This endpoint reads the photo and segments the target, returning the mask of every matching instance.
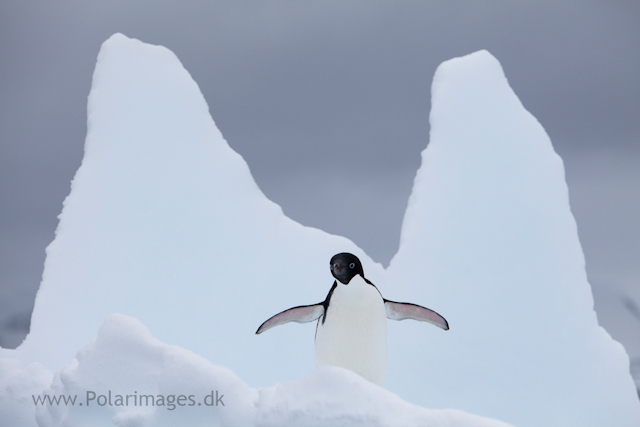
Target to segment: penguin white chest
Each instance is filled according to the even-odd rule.
[[[331,297],[324,318],[319,319],[316,332],[315,349],[316,362],[317,366],[327,365],[343,367],[352,370],[371,382],[382,385],[386,370],[387,348],[386,338],[387,332],[386,312],[383,299],[377,289],[366,282],[360,275],[355,275],[347,285],[338,282]]]

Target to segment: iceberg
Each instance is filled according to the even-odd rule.
[[[412,425],[438,422],[443,425],[594,426],[635,426],[640,420],[640,409],[624,349],[598,325],[575,224],[571,214],[562,164],[542,126],[527,112],[509,86],[498,61],[485,50],[445,62],[437,69],[432,88],[431,133],[405,214],[399,250],[386,270],[348,239],[303,226],[290,219],[260,191],[243,159],[228,146],[212,119],[199,88],[171,51],[116,34],[102,44],[88,101],[88,127],[84,158],[64,203],[55,239],[48,248],[42,282],[36,299],[29,336],[17,350],[0,350],[0,417],[18,426],[132,425],[198,425],[211,422],[226,425]],[[287,325],[256,337],[253,333],[266,317],[291,306],[321,302],[333,282],[327,261],[338,252],[350,252],[361,258],[366,274],[386,298],[424,305],[446,316],[452,329],[447,332],[415,322],[389,322],[386,391],[341,368],[314,368],[313,325]],[[109,395],[205,395],[218,390],[230,404],[208,412],[203,405],[184,408],[96,405],[35,405],[34,396],[86,396],[92,390],[96,397]]]
[[[638,399],[629,373],[629,361],[624,349],[598,325],[574,218],[571,213],[563,165],[543,127],[523,106],[509,85],[498,61],[485,50],[441,64],[433,79],[430,141],[417,174],[404,219],[399,250],[387,270],[388,277],[411,301],[427,301],[451,322],[451,334],[420,340],[417,325],[390,325],[389,347],[403,347],[402,362],[418,368],[410,376],[397,360],[389,363],[389,390],[412,390],[410,401],[435,407],[452,406],[520,425],[632,426],[640,420]],[[440,387],[425,386],[427,380]]]
[[[284,216],[279,206],[267,199],[256,185],[244,160],[230,148],[213,122],[199,88],[173,53],[164,47],[148,45],[118,34],[106,41],[99,54],[88,102],[88,130],[83,161],[73,180],[70,195],[65,199],[55,239],[48,248],[42,282],[36,298],[30,333],[18,351],[22,359],[42,363],[54,371],[67,364],[84,344],[93,338],[106,317],[114,312],[134,316],[156,333],[159,340],[186,348],[230,369],[259,387],[301,377],[313,369],[313,325],[276,331],[268,338],[254,336],[255,329],[274,312],[307,301],[312,304],[324,298],[333,281],[327,266],[332,255],[345,250],[365,259],[371,272],[384,270],[349,240],[303,226]]]

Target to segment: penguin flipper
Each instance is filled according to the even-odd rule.
[[[447,320],[435,311],[429,309],[415,304],[396,302],[384,299],[387,318],[398,321],[407,319],[411,319],[419,321],[428,322],[445,330],[449,330],[449,326]]]
[[[286,310],[273,316],[263,323],[258,329],[255,334],[260,334],[265,331],[272,328],[289,322],[306,323],[316,320],[322,316],[325,310],[322,302],[318,304],[294,307]]]

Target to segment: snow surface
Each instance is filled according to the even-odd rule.
[[[136,319],[122,315],[113,315],[108,317],[95,339],[78,352],[77,359],[57,373],[52,386],[43,393],[53,396],[78,395],[77,405],[40,405],[36,408],[39,427],[68,426],[177,426],[209,426],[214,425],[247,426],[413,426],[419,425],[507,427],[508,424],[454,410],[430,410],[406,403],[393,394],[342,368],[324,367],[299,380],[259,390],[249,387],[226,367],[218,366],[187,350],[160,342]],[[155,396],[154,403],[159,402],[158,396],[163,396],[163,405],[147,406],[149,399],[134,405],[131,397],[129,406],[116,406],[116,396],[134,396],[138,395]],[[87,390],[108,397],[108,391],[112,391],[112,405],[99,406],[93,398],[87,407]],[[205,406],[205,396],[211,396],[211,391],[225,406]],[[185,396],[180,405],[175,403],[180,395]],[[211,405],[217,399],[209,399]]]
[[[51,384],[53,377],[52,373],[39,363],[33,363],[26,365],[17,359],[0,359],[0,425],[16,427],[35,425],[34,406],[31,396],[38,395]]]
[[[498,421],[477,418],[459,411],[438,411],[415,407],[400,399],[431,408],[454,408],[522,426],[636,426],[640,421],[640,409],[624,349],[598,326],[575,224],[570,211],[562,163],[541,125],[526,111],[510,88],[497,60],[485,51],[447,61],[437,70],[432,87],[431,137],[405,215],[399,251],[386,271],[347,239],[294,223],[260,192],[242,158],[230,148],[214,124],[200,90],[172,52],[115,34],[102,45],[88,104],[88,130],[84,158],[64,205],[54,242],[48,247],[42,284],[38,293],[29,336],[18,350],[0,350],[0,420],[11,420],[13,425],[32,425],[34,406],[27,405],[31,393],[51,385],[46,394],[84,392],[92,388],[155,393],[203,394],[215,383],[235,403],[208,413],[204,408],[165,409],[60,407],[37,409],[38,425],[195,425],[217,419],[221,425],[415,425],[433,421],[437,425],[500,425]],[[314,371],[313,324],[281,326],[256,337],[253,332],[266,318],[289,307],[323,301],[333,281],[327,265],[332,255],[346,251],[359,256],[366,275],[388,299],[417,303],[438,311],[450,321],[450,332],[417,321],[389,322],[389,348],[386,386],[400,398],[342,369],[325,367]]]

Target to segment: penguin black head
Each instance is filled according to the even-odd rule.
[[[333,276],[346,286],[355,275],[360,274],[364,279],[364,272],[360,260],[355,255],[348,253],[340,253],[333,256],[330,261],[330,269]]]

